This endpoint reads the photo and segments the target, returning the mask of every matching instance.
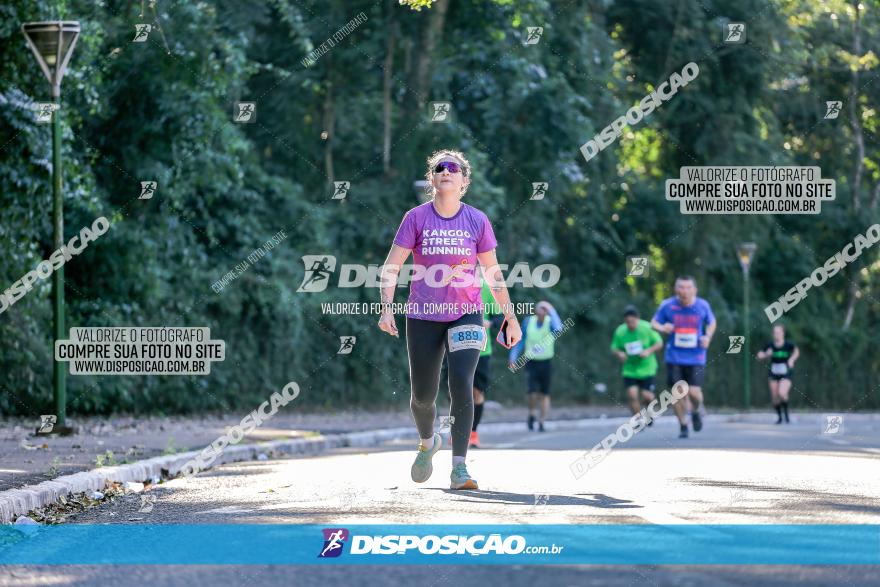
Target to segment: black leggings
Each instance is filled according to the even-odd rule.
[[[432,437],[436,415],[435,403],[439,390],[440,372],[444,354],[448,356],[448,382],[451,406],[450,414],[454,419],[451,426],[453,456],[466,456],[474,414],[473,395],[473,380],[480,352],[480,348],[463,348],[453,351],[449,350],[448,331],[459,326],[474,325],[483,330],[483,337],[486,336],[481,314],[467,314],[452,322],[440,322],[406,318],[406,335],[410,369],[411,391],[411,408],[420,438],[426,439]]]

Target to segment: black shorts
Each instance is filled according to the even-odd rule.
[[[705,365],[680,365],[667,363],[667,383],[670,389],[680,380],[685,380],[689,386],[702,387],[704,379],[704,375]]]
[[[485,393],[490,384],[490,371],[491,355],[486,355],[484,356],[480,356],[479,359],[474,376],[474,380],[473,387]]]
[[[772,373],[772,372],[768,374],[770,381],[779,381],[785,379],[792,380],[792,373],[790,369],[786,374],[782,375],[777,375]]]
[[[655,388],[654,377],[638,378],[623,377],[625,390],[631,387],[637,387],[643,391],[654,392]]]
[[[528,393],[541,393],[546,395],[550,395],[550,388],[552,369],[551,364],[553,359],[539,360],[532,360],[526,363],[527,379],[527,389]]]

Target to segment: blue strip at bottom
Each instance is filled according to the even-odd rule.
[[[338,526],[304,525],[62,525],[58,526],[0,526],[0,564],[50,565],[89,564],[176,565],[180,564],[237,565],[365,564],[374,565],[478,564],[599,565],[880,565],[880,525],[360,525]]]

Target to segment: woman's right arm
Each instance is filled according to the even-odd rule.
[[[393,336],[399,336],[391,305],[393,303],[394,295],[401,267],[411,253],[411,249],[404,248],[393,243],[382,269],[380,279],[381,288],[380,295],[382,306],[381,316],[378,325],[380,329]]]

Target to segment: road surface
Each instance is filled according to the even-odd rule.
[[[434,474],[426,484],[416,485],[408,478],[414,445],[401,441],[373,449],[339,449],[316,457],[229,464],[191,478],[173,480],[151,491],[156,502],[145,506],[141,495],[129,495],[71,518],[75,524],[316,524],[338,526],[364,524],[880,524],[880,419],[849,417],[839,434],[823,434],[819,415],[800,415],[792,425],[775,426],[771,416],[745,418],[709,417],[702,432],[680,441],[675,420],[668,416],[616,449],[583,478],[575,479],[568,465],[621,423],[616,419],[585,429],[497,434],[482,432],[483,448],[468,453],[468,468],[481,484],[481,491],[454,492],[448,489],[452,453],[445,448],[436,456]],[[151,585],[397,585],[402,583],[424,587],[499,584],[530,585],[880,585],[877,566],[764,566],[526,566],[336,567],[302,566],[6,567],[0,570],[0,583],[7,585],[93,585],[119,578]]]

